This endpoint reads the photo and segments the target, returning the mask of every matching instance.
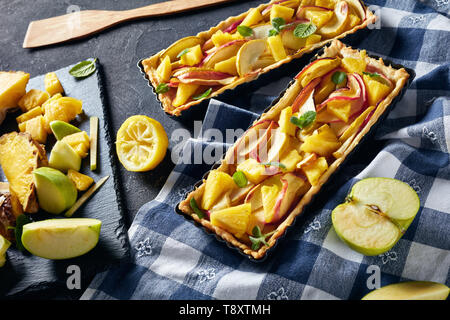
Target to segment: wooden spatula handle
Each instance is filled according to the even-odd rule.
[[[215,5],[222,3],[230,2],[231,0],[171,0],[173,1],[168,1],[154,4],[147,6],[139,8],[123,11],[123,14],[127,16],[129,20],[130,19],[165,15],[170,14],[178,13],[194,9]]]

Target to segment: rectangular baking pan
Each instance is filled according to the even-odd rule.
[[[344,165],[355,156],[360,148],[371,138],[377,129],[386,118],[389,113],[402,98],[414,79],[416,75],[414,70],[393,62],[387,59],[383,59],[384,65],[389,65],[395,69],[405,69],[409,75],[409,77],[406,83],[400,91],[398,95],[393,99],[391,103],[380,116],[377,122],[373,124],[368,132],[363,136],[361,140],[349,154],[345,158],[339,167],[332,173],[327,181],[321,186],[321,190],[313,196],[311,200],[295,218],[292,224],[286,228],[283,235],[278,238],[275,244],[267,250],[263,258],[259,259],[256,259],[249,255],[244,253],[241,249],[231,244],[220,237],[215,233],[194,220],[191,216],[186,214],[179,209],[180,203],[189,196],[187,195],[200,186],[207,177],[210,171],[218,168],[223,158],[211,167],[209,171],[204,174],[202,178],[194,184],[192,189],[184,195],[182,200],[175,206],[175,213],[181,215],[186,219],[198,227],[202,228],[206,233],[216,237],[220,242],[224,242],[228,247],[239,252],[242,255],[246,257],[251,261],[256,262],[262,262],[270,256],[278,245],[280,240],[284,239],[287,233],[296,223],[297,218],[304,214],[311,207],[315,200],[333,181],[333,179]],[[293,79],[286,88],[271,104],[263,113],[265,113],[271,109],[284,95],[287,90],[295,81],[295,79]],[[307,65],[315,60],[324,53],[325,48],[322,48],[309,62]],[[374,59],[380,59],[380,57],[368,53],[367,56]],[[257,118],[256,122],[261,118]],[[252,126],[250,125],[248,129]]]

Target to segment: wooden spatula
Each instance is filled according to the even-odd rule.
[[[174,0],[155,4],[135,9],[123,11],[87,10],[64,15],[37,21],[33,21],[29,24],[22,48],[30,48],[43,46],[82,38],[123,22],[146,17],[160,16],[182,12],[194,9],[232,1],[233,0]]]

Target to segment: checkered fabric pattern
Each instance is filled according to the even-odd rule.
[[[448,44],[450,40],[449,1],[406,1],[367,1],[380,17],[381,29],[370,30],[363,39],[352,38],[345,42],[414,69],[417,74],[412,86],[378,129],[374,137],[341,170],[335,178],[334,185],[323,191],[319,203],[304,213],[268,259],[261,263],[252,262],[174,212],[174,207],[211,166],[206,164],[180,164],[176,166],[157,198],[140,209],[129,231],[133,254],[133,259],[96,276],[81,299],[359,299],[370,291],[366,284],[373,268],[381,270],[381,286],[407,280],[429,280],[449,285],[450,249],[450,69]],[[421,207],[414,221],[402,238],[391,250],[382,255],[369,257],[355,252],[339,240],[332,226],[330,215],[333,208],[342,202],[353,184],[363,177],[394,177],[409,184],[420,195]],[[257,88],[252,94],[239,94],[223,99],[234,105],[212,100],[203,123],[202,136],[188,140],[183,149],[184,159],[194,158],[196,149],[220,157],[228,145],[217,143],[217,134],[208,136],[209,129],[216,128],[225,136],[227,129],[246,129],[282,90],[302,65],[286,77],[286,72],[266,86]],[[244,90],[253,90],[251,85]]]

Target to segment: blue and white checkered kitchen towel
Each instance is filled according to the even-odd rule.
[[[402,1],[368,1],[381,17],[381,29],[370,30],[363,40],[351,40],[354,47],[366,49],[372,53],[414,69],[417,74],[412,86],[378,129],[374,138],[349,162],[338,173],[333,191],[325,195],[323,203],[304,213],[270,257],[262,263],[252,262],[174,212],[174,207],[211,166],[181,164],[176,166],[157,198],[140,209],[129,231],[133,254],[133,260],[97,275],[81,299],[359,299],[368,292],[367,281],[374,267],[381,269],[381,286],[406,280],[429,280],[449,285],[450,249],[450,54],[448,48],[450,40],[449,0],[419,2],[406,0]],[[376,176],[397,178],[407,183],[419,194],[421,205],[419,213],[401,240],[388,252],[379,256],[367,257],[353,251],[337,238],[330,219],[331,210],[344,199],[351,186],[359,179]],[[203,124],[203,136],[189,140],[184,149],[185,155],[196,148],[202,148],[210,154],[214,148],[219,155],[225,148],[206,134],[216,127],[225,136],[225,129],[245,129],[259,114],[212,100]],[[266,108],[302,66],[298,65],[291,75],[233,101],[234,105],[259,112]]]

